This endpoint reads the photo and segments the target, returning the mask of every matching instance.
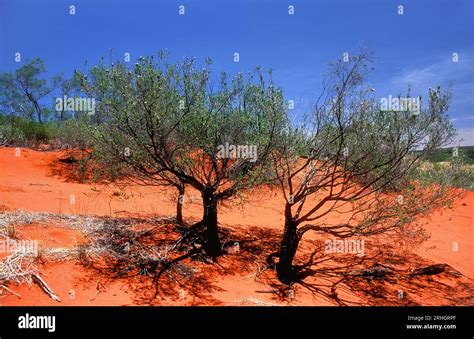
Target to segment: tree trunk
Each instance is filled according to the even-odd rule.
[[[218,233],[217,214],[217,200],[213,190],[209,188],[205,188],[202,193],[203,205],[204,210],[203,217],[203,223],[206,228],[206,241],[205,248],[206,252],[210,257],[214,258],[221,254],[221,245]]]
[[[179,193],[176,208],[176,219],[177,223],[182,224],[183,224],[182,206],[184,202],[184,198],[185,190],[184,184],[180,184],[177,188]]]
[[[39,110],[38,113],[38,120],[41,125],[43,123],[42,118],[41,112]]]
[[[285,284],[289,284],[293,282],[295,278],[294,274],[295,274],[293,267],[293,262],[299,243],[299,238],[297,234],[297,226],[292,216],[291,211],[291,205],[287,204],[285,208],[285,226],[280,245],[279,256],[279,261],[276,266],[277,274],[278,278],[281,282]]]
[[[42,118],[42,114],[41,109],[37,101],[34,101],[34,105],[37,112],[38,118],[39,123],[41,124],[43,123]]]

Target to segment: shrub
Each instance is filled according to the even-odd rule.
[[[14,116],[8,116],[0,115],[0,144],[8,146],[36,146],[40,144],[48,143],[57,136],[57,126],[53,123],[45,123],[41,124],[22,117]]]
[[[83,150],[91,148],[90,128],[89,127],[91,122],[89,116],[85,116],[77,118],[72,118],[65,121],[61,124],[58,130],[57,137],[57,141],[62,147],[67,148],[73,148]]]

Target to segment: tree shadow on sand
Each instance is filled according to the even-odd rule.
[[[244,225],[220,226],[223,255],[212,261],[203,250],[203,241],[199,236],[185,237],[190,225],[180,225],[171,218],[152,219],[126,218],[102,218],[105,224],[88,235],[90,241],[89,248],[80,259],[82,263],[109,282],[119,281],[131,292],[134,305],[221,305],[225,302],[218,296],[220,292],[236,292],[220,284],[226,278],[230,284],[241,283],[250,279],[257,282],[254,286],[235,289],[248,294],[251,300],[255,294],[265,293],[270,295],[269,300],[277,300],[279,304],[300,304],[327,305],[473,305],[474,286],[473,281],[448,265],[434,263],[403,249],[397,244],[387,243],[382,246],[372,246],[361,256],[339,253],[328,254],[325,250],[323,241],[319,239],[308,240],[303,243],[297,265],[298,280],[290,286],[280,283],[268,260],[268,254],[277,252],[280,233],[272,229]],[[271,304],[262,300],[262,305]]]
[[[212,296],[216,292],[226,292],[216,284],[225,276],[257,274],[265,266],[264,253],[274,250],[277,235],[274,231],[251,227],[232,227],[232,231],[225,226],[221,227],[221,237],[223,245],[223,255],[214,261],[205,255],[201,239],[189,237],[182,241],[186,228],[175,222],[172,218],[151,220],[127,218],[107,218],[108,222],[101,229],[90,235],[91,243],[90,252],[98,255],[83,258],[82,263],[96,273],[110,281],[121,281],[133,294],[133,303],[139,305],[222,305],[221,301]]]
[[[51,161],[46,164],[48,171],[48,176],[59,178],[69,183],[83,183],[92,180],[97,180],[100,178],[94,178],[93,164],[90,159],[90,152],[85,150],[73,149],[66,149],[60,153]]]
[[[298,272],[298,280],[291,286],[287,286],[277,283],[272,283],[276,296],[282,300],[288,300],[291,291],[300,293],[309,292],[315,299],[322,298],[336,305],[342,306],[357,305],[413,306],[418,305],[474,305],[474,284],[472,280],[450,266],[446,264],[436,264],[417,255],[409,252],[404,252],[394,245],[386,244],[381,248],[362,257],[345,254],[325,254],[323,244],[315,242],[313,251],[307,258],[305,262],[297,266]]]

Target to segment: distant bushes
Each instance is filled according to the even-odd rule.
[[[424,159],[430,162],[436,163],[441,162],[449,161],[453,159],[453,149],[451,146],[450,148],[446,148],[433,150],[424,156]],[[458,157],[462,159],[465,164],[474,164],[474,146],[459,146],[458,149]]]
[[[0,145],[7,146],[37,146],[41,144],[49,144],[52,140],[56,138],[59,129],[55,123],[39,123],[22,117],[14,116],[8,116],[0,115]]]
[[[91,147],[89,135],[90,131],[90,123],[88,117],[82,117],[78,119],[74,118],[69,119],[62,122],[54,122],[40,123],[23,117],[15,116],[6,116],[0,114],[0,146],[38,147],[43,144],[47,144],[52,148],[64,148],[85,149]]]

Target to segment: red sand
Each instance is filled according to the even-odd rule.
[[[30,224],[17,226],[16,230],[18,239],[21,240],[23,239],[36,240],[39,247],[60,248],[70,249],[80,244],[87,242],[87,241],[83,234],[78,231],[63,228],[53,224],[48,224],[32,223]]]
[[[273,272],[266,271],[258,282],[253,278],[259,262],[270,250],[254,261],[242,256],[225,255],[217,265],[195,264],[203,279],[197,284],[180,288],[172,287],[170,295],[154,300],[148,280],[143,277],[137,277],[113,280],[108,276],[81,265],[74,261],[46,262],[41,264],[42,277],[63,301],[59,304],[53,301],[36,285],[8,286],[21,295],[21,299],[4,291],[0,298],[0,305],[135,305],[139,304],[186,305],[332,305],[338,304],[329,294],[334,278],[318,274],[308,280],[329,287],[319,290],[295,286],[294,298],[278,299],[276,291],[284,287],[277,285]],[[166,216],[175,214],[175,191],[152,187],[129,187],[122,191],[114,186],[81,183],[65,177],[70,165],[59,162],[59,158],[65,157],[65,152],[40,152],[28,149],[22,149],[19,157],[15,156],[15,148],[0,148],[0,210],[18,210],[56,213],[146,217],[151,215]],[[410,290],[410,302],[426,305],[463,304],[473,305],[471,285],[474,274],[472,262],[474,251],[473,213],[474,205],[474,192],[468,192],[463,198],[456,202],[451,210],[435,211],[428,218],[424,217],[426,228],[431,238],[412,251],[406,263],[416,266],[422,262],[427,264],[446,263],[466,276],[461,284],[446,276],[439,276],[440,283],[451,286],[449,290],[437,289],[435,293],[424,294],[431,287],[436,288],[437,281],[420,278],[409,283],[399,282],[399,289]],[[250,193],[242,205],[237,201],[229,202],[219,210],[219,221],[222,227],[230,228],[246,237],[253,237],[250,228],[257,227],[261,233],[268,233],[273,242],[278,240],[283,221],[283,201],[279,193],[261,189]],[[30,224],[18,227],[17,231],[21,238],[38,240],[49,248],[71,248],[85,240],[80,234],[57,225]],[[407,300],[398,300],[392,296],[397,292],[396,286],[379,285],[362,281],[360,291],[346,288],[339,289],[337,293],[339,299],[352,303],[369,304],[406,304]],[[184,219],[199,219],[202,213],[200,196],[195,190],[187,189],[184,207]],[[373,289],[385,288],[386,295],[378,296],[366,295]],[[311,253],[311,245],[307,240],[302,247],[301,255]],[[458,297],[447,297],[459,288]],[[293,294],[283,290],[285,296]],[[463,291],[462,283],[467,284]],[[358,284],[357,278],[353,283]]]

